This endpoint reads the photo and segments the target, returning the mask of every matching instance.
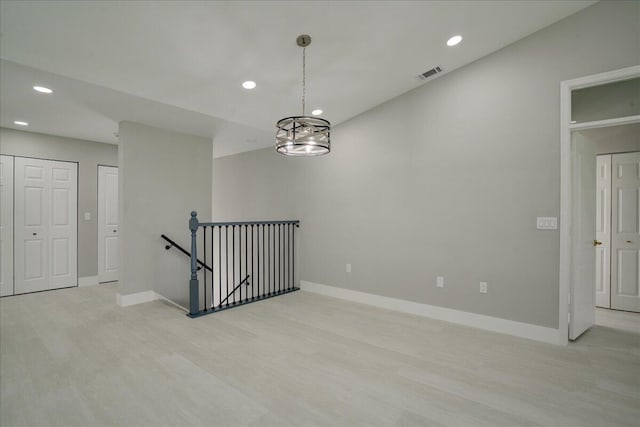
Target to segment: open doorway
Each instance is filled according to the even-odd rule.
[[[561,88],[561,186],[559,320],[560,340],[574,340],[595,324],[596,316],[596,249],[600,241],[596,239],[596,157],[598,151],[596,141],[587,131],[640,124],[640,90],[636,89],[640,80],[640,65],[620,70],[563,82]],[[627,280],[625,292],[638,294],[638,250],[635,254],[635,276]],[[628,240],[638,240],[640,225],[638,221],[638,190],[635,194],[636,215],[634,237]],[[636,178],[640,172],[640,163],[636,162]],[[626,261],[631,261],[632,257],[625,253]],[[634,212],[628,212],[628,217],[632,217]],[[629,207],[628,200],[624,209]],[[626,172],[627,177],[633,172]]]
[[[640,312],[640,299],[638,281],[638,255],[640,248],[640,241],[638,234],[640,175],[640,123],[581,131],[582,136],[594,142],[596,149],[597,161],[596,218],[595,303],[596,307],[633,312]]]

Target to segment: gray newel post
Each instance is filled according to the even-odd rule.
[[[190,301],[189,299],[190,316],[194,316],[198,314],[199,310],[199,282],[197,276],[197,232],[199,224],[196,211],[192,211],[190,220],[189,221],[189,228],[191,232],[191,275],[189,285],[190,283]]]

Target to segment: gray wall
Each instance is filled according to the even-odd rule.
[[[300,278],[309,281],[555,328],[558,324],[559,232],[535,230],[536,216],[559,216],[560,184],[560,81],[640,64],[640,2],[601,2],[480,60],[437,79],[335,127],[332,133],[333,151],[328,157],[309,159],[289,159],[274,166],[272,149],[214,160],[214,212],[217,219],[245,218],[250,207],[253,219],[275,214],[301,219]],[[276,213],[274,205],[283,198],[282,177],[289,183],[288,199]],[[445,276],[445,287],[439,290],[435,285],[436,275]],[[488,281],[488,295],[479,294],[479,281]],[[352,263],[353,273],[345,273],[345,263]],[[252,201],[258,197],[265,201],[261,206]],[[233,171],[243,171],[242,182]]]
[[[97,165],[105,165],[116,166],[118,147],[115,145],[15,130],[0,127],[0,153],[18,156],[42,158],[56,160],[74,161],[79,163],[78,202],[78,277],[96,276],[98,272],[97,211]],[[91,212],[91,221],[84,220],[84,212]]]
[[[121,122],[119,129],[120,143],[118,151],[121,252],[120,250],[119,292],[124,295],[149,290],[153,290],[179,304],[188,306],[189,259],[175,250],[165,251],[165,241],[160,238],[160,234],[166,234],[187,249],[190,243],[188,225],[191,210],[196,210],[202,219],[210,219],[211,213],[212,141],[205,139],[130,122]]]
[[[293,159],[278,155],[272,150],[257,150],[215,160],[213,171],[214,194],[213,215],[216,221],[239,221],[256,219],[256,215],[265,220],[288,219],[295,213],[296,196],[294,196],[295,178],[292,168],[296,163],[306,159]]]

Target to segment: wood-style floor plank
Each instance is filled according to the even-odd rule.
[[[124,308],[115,305],[116,284],[31,294],[0,299],[0,426],[25,426],[433,426],[639,426],[640,414],[640,330],[625,318],[626,331],[598,325],[564,348],[312,294],[301,291],[196,319],[188,319],[181,310],[160,301]]]

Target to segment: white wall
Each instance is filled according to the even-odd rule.
[[[95,277],[98,273],[97,208],[97,165],[106,165],[115,166],[117,162],[117,145],[75,139],[15,130],[0,127],[0,153],[5,154],[19,156],[78,162],[79,168],[78,197],[78,277]],[[91,220],[85,220],[84,216],[85,211],[91,214]]]
[[[187,249],[190,245],[188,222],[192,210],[197,211],[202,221],[210,220],[211,214],[212,141],[206,139],[130,122],[121,122],[119,130],[120,141],[118,157],[119,175],[119,196],[121,249],[120,253],[119,294],[126,295],[151,290],[183,306],[188,307],[188,286],[190,271],[189,258],[174,250],[164,251],[165,241],[160,238],[161,234],[167,235]]]
[[[259,218],[275,214],[300,219],[300,276],[303,280],[553,328],[558,328],[559,233],[535,230],[536,216],[559,216],[560,184],[560,81],[640,64],[640,2],[601,2],[501,50],[375,108],[333,128],[333,152],[324,158],[294,159],[274,163],[275,152],[271,149],[214,160],[214,200],[216,219]],[[488,281],[488,295],[479,294],[479,281]],[[445,288],[435,288],[437,275],[445,276]],[[345,273],[345,263],[352,263],[353,273]],[[243,180],[238,182],[235,171],[243,171]],[[284,197],[282,185],[289,187]]]

